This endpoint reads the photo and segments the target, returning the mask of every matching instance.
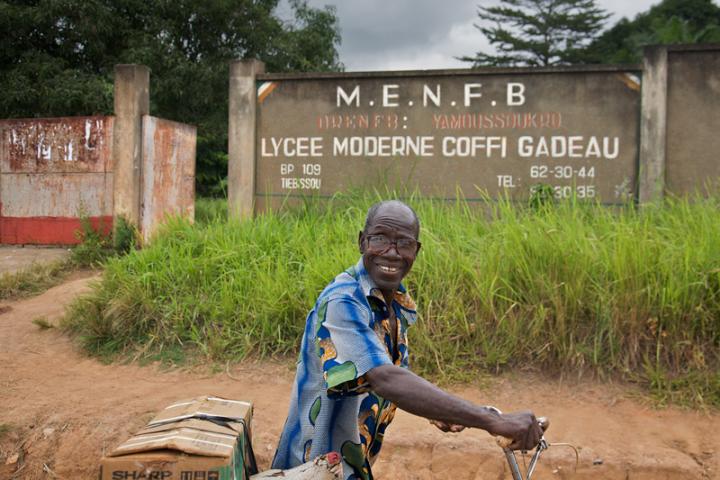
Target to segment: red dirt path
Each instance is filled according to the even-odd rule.
[[[88,287],[88,278],[77,278],[32,299],[0,304],[0,473],[0,479],[96,479],[98,459],[150,419],[156,411],[176,400],[209,393],[230,398],[251,400],[255,403],[254,444],[260,465],[267,468],[286,413],[292,378],[291,364],[267,362],[234,364],[227,372],[175,369],[167,371],[155,366],[105,365],[82,354],[68,338],[55,329],[40,330],[31,320],[42,316],[55,323],[63,312],[64,305]],[[545,455],[534,479],[663,480],[720,479],[720,414],[667,409],[655,410],[636,399],[627,388],[594,383],[568,384],[542,382],[535,378],[503,378],[494,381],[490,387],[455,387],[452,391],[474,402],[493,404],[504,410],[530,408],[552,418],[548,441],[570,442],[581,448],[579,469],[573,474],[574,457],[571,449],[552,447]],[[423,420],[400,411],[387,435],[383,452],[374,470],[378,479],[510,479],[500,450],[486,433],[477,430],[445,435]]]

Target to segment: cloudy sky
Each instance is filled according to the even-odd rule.
[[[340,49],[340,58],[348,71],[400,70],[415,69],[466,68],[469,64],[458,61],[453,57],[473,54],[479,50],[486,49],[488,44],[484,37],[472,24],[477,21],[477,4],[489,5],[496,2],[486,0],[308,0],[312,6],[335,5],[340,23],[342,42]],[[614,15],[607,23],[611,25],[623,16],[631,18],[655,4],[661,0],[598,0],[598,4]]]

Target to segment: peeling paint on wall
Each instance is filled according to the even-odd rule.
[[[2,140],[6,147],[6,153],[3,157],[0,166],[3,172],[12,173],[71,172],[104,172],[111,171],[111,158],[113,117],[73,117],[63,118],[6,120],[0,121],[0,131],[2,131]]]
[[[76,232],[81,228],[80,217],[87,217],[95,227],[109,233],[112,227],[114,208],[114,188],[113,153],[114,117],[106,116],[0,120],[0,244],[78,244]],[[141,230],[146,241],[166,215],[182,215],[194,219],[194,188],[196,141],[196,127],[144,115],[143,120],[143,144],[130,145],[136,152],[143,147],[143,160],[141,185],[142,203]]]

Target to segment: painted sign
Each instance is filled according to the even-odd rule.
[[[636,190],[640,96],[638,73],[614,68],[590,68],[583,70],[515,70],[487,72],[468,71],[326,75],[322,77],[267,75],[259,76],[256,158],[256,203],[260,209],[297,196],[326,196],[355,187],[388,188],[440,198],[454,198],[460,194],[471,202],[503,195],[515,200],[526,200],[539,185],[550,185],[556,198],[578,197],[613,204],[633,200]]]

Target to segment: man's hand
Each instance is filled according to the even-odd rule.
[[[449,432],[456,433],[460,432],[465,429],[465,426],[457,424],[453,424],[438,420],[430,420],[430,423],[439,429],[444,432]]]
[[[494,423],[488,430],[489,433],[512,439],[514,442],[508,447],[513,450],[531,450],[539,443],[543,433],[539,423],[533,413],[528,411],[505,414],[498,414],[497,419]]]

